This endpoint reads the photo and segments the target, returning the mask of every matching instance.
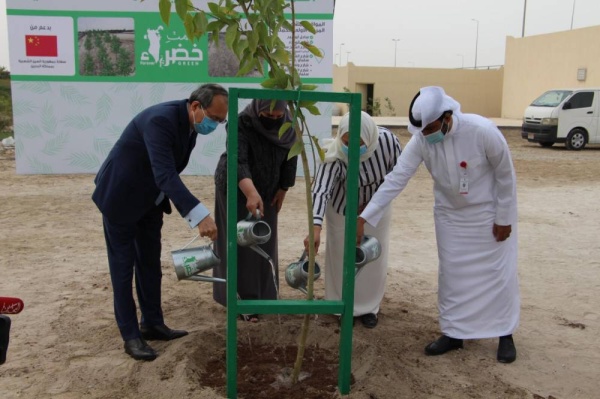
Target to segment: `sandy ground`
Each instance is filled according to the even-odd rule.
[[[436,300],[437,264],[432,216],[432,183],[425,169],[421,169],[394,205],[392,240],[387,288],[381,311],[379,324],[373,331],[355,326],[352,371],[355,381],[349,397],[358,399],[411,398],[600,398],[600,348],[599,331],[600,253],[598,233],[600,222],[600,149],[592,148],[570,153],[561,146],[547,149],[523,141],[516,130],[505,131],[517,169],[520,223],[519,271],[522,300],[521,325],[515,335],[519,358],[512,365],[499,364],[495,359],[497,340],[467,341],[464,349],[438,357],[425,357],[423,347],[438,335]],[[17,176],[13,157],[5,155],[0,158],[0,296],[16,296],[25,300],[25,311],[12,317],[11,342],[6,363],[0,367],[0,396],[4,398],[223,398],[225,391],[200,385],[200,379],[214,357],[222,356],[225,343],[225,310],[213,302],[209,283],[176,280],[170,254],[194,236],[177,214],[166,217],[163,237],[163,301],[167,325],[190,330],[190,335],[177,341],[153,344],[161,356],[154,362],[136,362],[124,354],[112,311],[112,298],[100,215],[90,199],[93,186],[92,175],[42,176]],[[303,179],[289,192],[280,221],[280,272],[300,255],[305,227]],[[296,340],[302,316],[264,316],[258,324],[238,323],[240,345],[283,345]],[[309,342],[336,352],[340,333],[329,315],[314,320]],[[212,177],[184,177],[185,182],[211,209],[214,205]],[[282,298],[300,298],[302,294],[282,283]],[[323,279],[316,282],[317,295],[323,297]],[[403,145],[409,140],[406,132],[399,133]],[[276,397],[289,397],[284,389]]]

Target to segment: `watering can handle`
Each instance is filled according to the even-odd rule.
[[[306,250],[305,249],[302,253],[301,257],[300,257],[299,261],[303,261],[306,258],[307,254]]]
[[[180,249],[184,249],[186,248],[199,237],[199,235],[198,233],[195,237],[184,246]]]
[[[258,220],[262,219],[261,218],[260,210],[258,209],[256,209],[256,214],[254,215],[253,216],[251,212],[249,212],[245,220],[247,221],[253,218],[254,217]]]

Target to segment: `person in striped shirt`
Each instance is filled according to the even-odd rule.
[[[340,121],[336,137],[323,144],[323,148],[326,152],[324,161],[317,170],[312,187],[315,250],[318,252],[322,227],[325,218],[327,219],[325,269],[325,295],[328,300],[341,300],[342,285],[347,169],[348,164],[349,114],[345,114]],[[384,180],[385,176],[392,171],[401,152],[401,145],[397,137],[386,128],[378,127],[369,114],[361,112],[359,183],[359,214],[365,207]],[[373,328],[377,325],[379,308],[384,294],[387,270],[387,262],[391,208],[387,207],[386,216],[376,228],[365,230],[365,234],[377,237],[382,247],[381,256],[367,266],[357,277],[355,282],[354,317],[359,318],[365,327]],[[303,241],[308,252],[309,236]]]

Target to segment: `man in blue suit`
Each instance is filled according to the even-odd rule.
[[[117,324],[123,339],[125,352],[137,360],[154,360],[157,354],[145,340],[171,340],[187,335],[187,331],[170,329],[165,325],[161,305],[161,230],[163,223],[163,213],[171,214],[170,200],[192,228],[198,228],[200,236],[215,240],[217,236],[217,227],[208,210],[184,185],[179,175],[187,165],[198,134],[210,134],[220,124],[226,123],[228,107],[228,92],[222,86],[215,84],[205,84],[196,89],[187,99],[162,103],[149,107],[138,114],[128,125],[101,167],[95,179],[96,188],[92,197],[102,214],[109,266],[114,294],[114,308]],[[141,314],[141,320],[138,327],[135,301],[133,296],[132,281],[134,277]]]

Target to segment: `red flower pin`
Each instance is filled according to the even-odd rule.
[[[466,170],[467,166],[467,162],[465,161],[461,161],[463,162],[459,162],[461,163],[459,164],[461,168],[465,168]]]

